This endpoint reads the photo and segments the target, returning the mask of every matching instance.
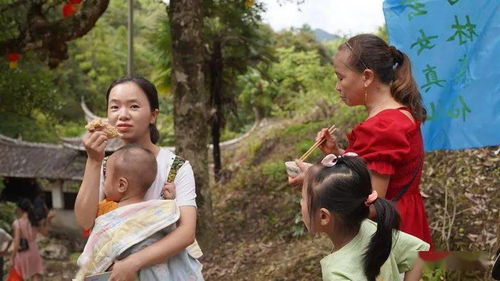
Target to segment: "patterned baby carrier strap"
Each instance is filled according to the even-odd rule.
[[[183,165],[186,161],[186,160],[178,156],[175,156],[174,160],[171,166],[167,179],[166,183],[173,183],[177,174],[179,170]],[[195,240],[192,244],[187,247],[186,249],[188,253],[192,258],[197,259],[202,258],[203,254],[197,240]],[[162,199],[166,199],[165,195],[163,190],[162,190],[160,195]]]
[[[186,161],[186,160],[176,155],[171,166],[169,173],[167,177],[166,183],[173,183],[177,174],[179,170],[183,165]],[[163,190],[162,190],[160,195],[162,199],[166,199],[165,195]]]

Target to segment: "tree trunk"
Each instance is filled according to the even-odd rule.
[[[224,125],[224,120],[222,104],[222,88],[223,66],[224,68],[222,53],[221,40],[215,40],[213,47],[213,51],[209,65],[210,71],[210,94],[211,114],[210,118],[212,127],[212,140],[213,148],[212,152],[214,165],[214,171],[215,181],[220,181],[221,161],[220,142],[221,130]]]
[[[199,213],[198,224],[199,242],[204,250],[208,249],[213,236],[211,228],[212,223],[212,212],[209,185],[208,160],[208,116],[207,112],[208,96],[205,86],[202,33],[203,24],[202,5],[202,0],[171,0],[168,10],[172,42],[172,82],[174,98],[174,134],[176,142],[176,153],[190,161],[195,175],[197,199]]]

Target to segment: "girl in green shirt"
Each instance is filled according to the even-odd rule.
[[[323,280],[386,281],[401,280],[403,275],[405,281],[419,280],[422,269],[422,262],[415,263],[418,251],[425,251],[429,250],[429,245],[421,240],[408,234],[398,231],[400,218],[392,202],[379,197],[372,189],[369,172],[364,162],[354,153],[348,153],[339,157],[332,154],[326,156],[320,164],[315,165],[308,169],[302,189],[301,208],[304,222],[310,233],[326,233],[333,243],[332,253],[321,260]],[[370,204],[376,209],[376,223],[368,219]]]

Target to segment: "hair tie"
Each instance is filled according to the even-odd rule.
[[[393,69],[396,69],[398,65],[402,64],[404,57],[403,53],[395,47],[391,45],[389,48],[389,51],[391,55],[393,58],[394,63],[393,65]]]
[[[357,153],[353,152],[347,152],[342,155],[339,157],[358,157],[359,155]]]
[[[322,159],[321,164],[326,167],[331,167],[335,166],[338,160],[338,158],[341,158],[333,154],[328,154]]]
[[[329,154],[324,157],[321,162],[322,165],[326,167],[332,167],[336,165],[339,159],[340,159],[344,157],[356,157],[359,155],[353,152],[348,152],[346,153],[342,154],[344,155],[337,156],[333,154]]]
[[[376,190],[373,190],[371,194],[369,195],[364,203],[367,207],[371,205],[378,197],[378,194]]]

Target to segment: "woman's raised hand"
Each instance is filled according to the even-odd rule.
[[[83,138],[83,143],[88,155],[89,159],[91,159],[98,162],[102,162],[104,158],[105,154],[105,148],[107,144],[108,139],[105,132],[101,131],[95,131],[91,132],[87,132]]]
[[[320,139],[324,139],[324,140],[319,146],[320,150],[326,155],[331,154],[339,155],[340,151],[337,145],[336,138],[336,137],[329,132],[328,128],[324,128],[318,132],[316,138],[316,142],[322,140]]]

